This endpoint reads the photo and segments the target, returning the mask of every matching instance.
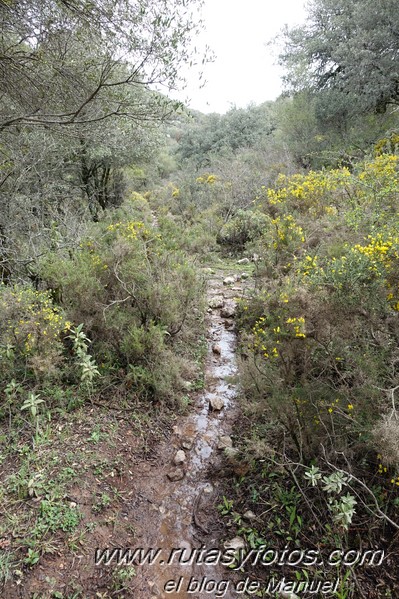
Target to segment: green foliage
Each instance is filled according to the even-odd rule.
[[[294,89],[313,88],[321,90],[337,90],[348,110],[352,102],[351,110],[357,109],[384,111],[389,103],[398,104],[397,76],[395,65],[395,60],[398,49],[398,41],[394,26],[398,18],[398,6],[394,0],[389,0],[383,4],[365,0],[359,0],[349,3],[344,0],[314,0],[309,6],[307,25],[283,32],[286,45],[280,59],[288,71],[288,79]]]
[[[34,549],[28,548],[27,555],[25,559],[24,558],[24,563],[29,566],[33,566],[39,562],[40,556],[39,552],[35,551]]]
[[[245,250],[246,245],[257,240],[264,235],[269,223],[269,219],[261,212],[254,210],[239,210],[234,217],[225,224],[221,229],[217,237],[217,242],[236,252]]]
[[[123,591],[129,590],[129,585],[134,579],[136,575],[136,569],[132,566],[120,566],[114,570],[112,578],[112,588],[115,592],[119,593]]]
[[[0,583],[5,584],[9,580],[10,580],[12,576],[13,556],[10,552],[2,552],[0,555]]]
[[[33,379],[40,381],[46,378],[57,375],[59,365],[62,361],[62,335],[66,328],[67,323],[63,314],[59,307],[55,306],[48,291],[36,291],[29,286],[6,286],[0,285],[0,332],[2,343],[0,350],[2,357],[0,364],[0,374],[3,381],[7,382],[14,376],[17,380],[28,370]]]
[[[104,223],[93,227],[92,235],[81,243],[79,250],[71,257],[60,254],[42,262],[40,275],[52,289],[57,289],[65,311],[72,322],[84,323],[85,330],[90,333],[91,343],[90,356],[88,352],[88,336],[82,330],[82,324],[72,329],[69,337],[80,368],[82,382],[89,383],[101,372],[100,363],[107,371],[115,371],[121,367],[138,396],[161,397],[171,397],[173,390],[180,389],[178,357],[171,366],[174,340],[184,335],[186,324],[191,318],[190,314],[200,295],[200,284],[195,269],[182,251],[168,249],[169,240],[154,230],[148,229],[143,222],[129,220]]]
[[[21,411],[25,410],[29,410],[31,415],[34,419],[36,419],[38,414],[38,406],[43,403],[45,401],[39,398],[41,397],[37,394],[31,393],[28,394],[28,399],[26,400],[25,401],[21,407]]]
[[[348,530],[350,524],[355,513],[355,506],[357,502],[354,496],[349,493],[345,495],[340,495],[344,486],[346,486],[351,479],[348,475],[340,471],[336,471],[329,475],[322,477],[318,468],[314,466],[304,474],[305,478],[309,479],[312,486],[316,486],[321,482],[325,485],[321,488],[328,494],[328,505],[333,517],[334,522],[345,530]]]
[[[190,61],[191,53],[189,46],[191,35],[198,32],[200,24],[194,20],[195,1],[174,0],[169,6],[173,19],[165,15],[163,2],[147,1],[139,5],[128,5],[123,2],[93,2],[86,6],[74,1],[70,4],[50,2],[32,7],[26,2],[8,5],[1,15],[2,28],[7,33],[2,40],[2,51],[7,63],[2,80],[3,107],[1,121],[2,129],[20,123],[29,125],[60,124],[74,126],[103,120],[111,116],[132,116],[135,121],[162,116],[163,112],[159,95],[152,93],[147,94],[151,107],[149,111],[138,99],[137,91],[143,84],[158,83],[173,87],[181,81],[181,66]],[[18,93],[15,86],[16,76],[25,93]]]
[[[187,125],[179,139],[179,144],[177,150],[178,157],[183,161],[191,161],[197,169],[207,167],[214,156],[223,154],[228,155],[244,148],[251,148],[259,144],[261,140],[270,135],[275,127],[275,120],[271,103],[265,103],[259,106],[251,106],[246,109],[233,108],[224,115],[212,114],[208,115],[194,114],[192,118],[192,124]]]
[[[75,328],[70,328],[71,334],[66,337],[72,340],[74,351],[78,359],[78,363],[81,369],[81,380],[82,384],[90,386],[92,383],[94,378],[100,374],[95,361],[89,353],[87,352],[90,341],[82,330],[83,326],[83,322]]]
[[[37,286],[36,258],[57,247],[70,248],[84,233],[89,220],[99,221],[104,210],[120,206],[125,197],[129,183],[144,186],[148,179],[146,172],[157,171],[150,162],[155,162],[161,145],[159,127],[163,120],[176,109],[178,104],[149,88],[149,83],[174,88],[182,84],[182,66],[191,61],[191,37],[201,29],[200,0],[172,0],[166,11],[164,0],[146,0],[137,4],[122,1],[64,2],[46,1],[33,6],[25,0],[15,3],[6,3],[0,15],[1,28],[4,34],[0,41],[0,51],[5,63],[1,81],[0,120],[2,143],[0,206],[2,221],[0,227],[0,280],[31,280]],[[164,157],[164,171],[168,170],[168,160]],[[173,17],[159,16],[170,10]],[[202,65],[209,58],[204,55]]]
[[[257,209],[267,215],[277,231],[266,227],[257,245],[261,260],[256,271],[256,287],[251,296],[239,301],[236,321],[240,336],[241,354],[241,379],[245,396],[243,407],[251,422],[251,438],[246,441],[248,450],[262,465],[265,460],[274,468],[285,468],[287,477],[301,488],[306,501],[318,506],[316,512],[308,513],[310,520],[323,513],[316,529],[334,544],[334,534],[340,531],[352,538],[353,531],[366,518],[371,527],[376,525],[382,511],[395,521],[395,505],[398,483],[397,411],[395,405],[399,338],[398,301],[399,238],[398,233],[398,159],[395,154],[379,154],[358,164],[355,169],[324,170],[279,177],[274,188],[263,188],[258,195]],[[290,506],[289,518],[299,514],[306,529],[307,524],[302,511],[308,509],[300,498]],[[307,488],[303,490],[296,471],[299,463],[306,466]],[[281,534],[295,538],[295,531],[286,529],[281,521],[277,526],[284,529]],[[257,490],[263,487],[257,475]],[[307,532],[298,528],[298,538]],[[281,225],[286,222],[290,226],[286,231]],[[281,496],[278,505],[284,504]]]
[[[227,499],[224,495],[222,501],[222,503],[218,505],[218,508],[220,512],[223,516],[227,515],[231,513],[233,509],[234,502],[235,501]]]
[[[61,502],[57,502],[48,500],[42,500],[40,504],[40,510],[36,525],[33,531],[33,536],[42,534],[47,531],[54,532],[58,530],[61,530],[65,532],[71,532],[75,530],[79,524],[81,517],[81,515],[78,509],[74,507],[72,508]]]

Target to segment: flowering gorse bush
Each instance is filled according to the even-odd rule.
[[[266,196],[269,205],[279,207],[286,206],[290,206],[294,207],[300,211],[308,211],[313,215],[319,215],[325,213],[330,214],[335,212],[334,206],[330,205],[332,197],[332,192],[339,190],[343,191],[351,176],[347,168],[328,171],[311,171],[306,174],[296,174],[291,176],[281,175],[277,178],[276,189],[266,189]]]
[[[143,239],[148,239],[151,234],[149,229],[145,227],[144,222],[134,221],[128,222],[117,222],[112,224],[107,227],[107,231],[119,233],[123,238],[129,241],[134,241],[139,237]]]
[[[321,459],[325,454],[355,456],[351,466],[361,480],[375,474],[376,448],[382,452],[378,437],[384,437],[386,472],[378,471],[383,486],[396,489],[396,420],[389,411],[392,401],[386,401],[396,390],[399,358],[399,193],[398,156],[382,154],[357,165],[351,172],[346,168],[279,177],[275,188],[261,191],[255,208],[270,218],[257,245],[262,259],[257,269],[256,287],[251,296],[239,302],[237,317],[244,357],[242,362],[243,386],[249,400],[251,415],[256,409],[261,426],[269,427],[274,421],[291,438],[292,450],[303,460]],[[349,527],[355,514],[353,497],[334,497],[329,504],[334,521],[345,529]]]
[[[9,288],[3,284],[0,288],[0,334],[2,341],[0,350],[3,358],[2,362],[6,370],[12,367],[16,376],[27,368],[32,370],[39,379],[49,374],[55,374],[57,366],[62,359],[63,346],[62,337],[70,325],[60,308],[54,305],[50,292],[35,290],[31,287],[16,285]]]

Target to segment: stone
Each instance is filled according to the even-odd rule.
[[[244,279],[248,279],[250,276],[251,275],[247,272],[243,272],[242,274],[241,272],[241,278]]]
[[[243,515],[243,518],[248,521],[252,521],[252,520],[256,519],[256,515],[251,510],[247,510]]]
[[[209,300],[209,307],[214,309],[217,308],[222,308],[224,305],[224,300],[223,296],[215,296]]]
[[[209,401],[209,405],[212,411],[220,411],[223,409],[224,405],[224,399],[218,396],[214,396],[216,397],[212,397]]]
[[[236,550],[245,549],[245,542],[243,538],[241,537],[234,537],[234,538],[224,543],[224,548],[227,549],[231,549]]]
[[[167,476],[169,479],[169,480],[173,482],[181,480],[184,478],[184,473],[183,469],[179,468],[174,468],[174,469],[169,472],[168,472]]]
[[[236,310],[236,306],[234,302],[233,301],[229,301],[225,303],[225,304],[222,308],[221,312],[221,316],[224,318],[231,318],[235,316]]]
[[[226,285],[230,285],[235,283],[236,279],[234,276],[228,276],[223,280],[223,284]]]
[[[232,448],[233,446],[233,442],[230,436],[226,435],[219,437],[218,448],[218,449],[223,450],[229,447]]]
[[[213,344],[212,347],[212,351],[214,354],[221,355],[221,348],[219,344]]]
[[[249,264],[250,262],[251,261],[247,258],[243,258],[239,260],[238,259],[237,264],[241,265],[244,264]]]
[[[189,437],[183,437],[181,441],[181,446],[183,449],[190,450],[192,449],[194,443],[194,439]]]
[[[184,451],[182,450],[178,450],[175,456],[173,461],[176,466],[183,464],[186,462],[186,455]]]

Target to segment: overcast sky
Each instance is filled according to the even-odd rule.
[[[233,106],[245,107],[252,102],[258,104],[268,100],[274,100],[282,92],[281,79],[282,71],[275,65],[276,59],[271,49],[266,47],[265,43],[276,35],[287,22],[290,26],[302,23],[305,18],[304,0],[205,0],[203,13],[206,29],[197,45],[206,43],[212,48],[216,56],[214,63],[206,65],[205,70],[206,85],[204,89],[198,90],[198,76],[193,77],[189,71],[186,76],[189,80],[189,85],[183,94],[179,94],[178,98],[184,101],[190,99],[189,106],[203,112],[225,112]]]

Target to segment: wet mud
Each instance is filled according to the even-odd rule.
[[[153,599],[160,597],[201,599],[220,596],[229,597],[236,596],[227,591],[222,596],[224,581],[232,577],[231,572],[215,558],[217,549],[223,551],[220,541],[221,526],[217,519],[218,476],[212,476],[212,470],[220,467],[222,451],[219,447],[221,438],[230,434],[233,423],[238,414],[235,401],[237,390],[236,338],[233,318],[223,318],[220,307],[208,310],[208,324],[206,370],[204,391],[200,393],[190,414],[175,426],[166,452],[167,462],[151,468],[142,484],[147,501],[136,514],[136,524],[139,534],[134,546],[162,550],[154,564],[139,564],[137,575],[136,586],[138,596]],[[231,304],[243,291],[243,286],[236,283],[233,289],[223,285],[223,276],[221,272],[208,282],[208,299],[223,296],[223,301]],[[220,409],[212,409],[211,404],[213,399],[222,400],[224,406]],[[174,457],[180,457],[183,450],[185,461],[177,465],[173,463]],[[171,475],[179,480],[170,480]]]

